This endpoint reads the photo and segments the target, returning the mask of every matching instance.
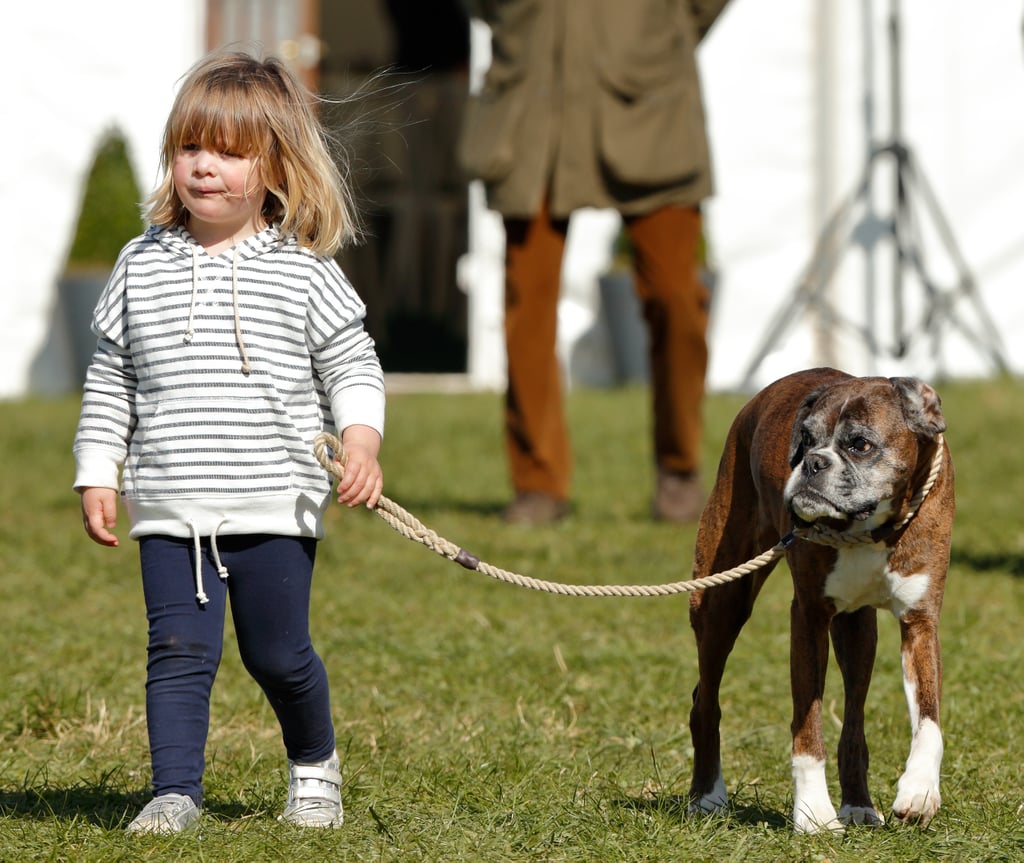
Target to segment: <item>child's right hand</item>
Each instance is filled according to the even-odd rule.
[[[343,478],[338,483],[338,502],[351,508],[363,503],[372,510],[376,506],[380,498],[383,486],[382,470],[377,458],[381,444],[380,434],[374,429],[368,426],[354,424],[344,429],[342,436],[342,443],[347,455]]]
[[[81,505],[85,530],[93,541],[104,546],[115,547],[119,546],[119,540],[110,530],[116,526],[117,516],[117,500],[118,494],[116,489],[103,487],[87,487],[81,490]]]

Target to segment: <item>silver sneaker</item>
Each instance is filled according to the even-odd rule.
[[[289,785],[287,805],[279,820],[296,826],[309,827],[338,828],[343,825],[343,809],[341,799],[341,779],[339,755],[335,751],[330,758],[322,762],[309,764],[289,761]]]
[[[200,817],[200,811],[192,799],[186,795],[170,793],[158,796],[151,800],[126,828],[127,833],[171,834],[181,832],[195,827]]]

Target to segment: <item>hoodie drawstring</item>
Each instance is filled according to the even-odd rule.
[[[183,343],[190,344],[194,336],[193,324],[197,298],[198,282],[198,249],[193,245],[191,249],[192,255],[192,282],[191,299],[188,320],[185,333],[183,337]]]
[[[236,342],[242,361],[241,370],[244,375],[249,375],[252,370],[243,336],[240,318],[238,294],[237,273],[238,251],[235,246],[232,256],[232,297],[234,330]],[[185,344],[190,344],[194,336],[194,319],[197,302],[199,275],[199,254],[197,246],[192,245],[191,249],[192,257],[192,285],[190,306],[188,320],[183,340]]]
[[[193,520],[189,519],[186,523],[192,534],[195,553],[195,574],[196,598],[201,605],[209,603],[209,598],[204,589],[202,570],[202,558],[201,539],[197,526]],[[221,561],[217,544],[217,533],[226,520],[221,520],[210,535],[210,542],[211,550],[218,576],[224,581],[228,578],[229,572]]]
[[[242,360],[241,370],[244,375],[249,375],[251,368],[242,333],[239,311],[237,279],[237,259],[238,255],[237,246],[233,249],[232,264],[232,294],[235,336]]]

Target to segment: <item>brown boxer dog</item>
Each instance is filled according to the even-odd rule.
[[[785,553],[795,586],[791,610],[792,772],[794,783],[793,823],[796,831],[840,830],[849,823],[882,825],[885,818],[872,802],[867,784],[868,752],[864,731],[864,706],[876,653],[878,608],[889,609],[900,623],[903,678],[912,731],[909,756],[891,810],[899,821],[927,823],[940,807],[939,773],[943,750],[939,719],[941,666],[938,630],[955,504],[953,468],[942,434],[946,426],[936,391],[915,378],[857,378],[830,368],[795,373],[766,387],[742,409],[730,429],[715,484],[698,527],[694,568],[695,578],[731,569],[775,545],[796,528],[798,536]],[[690,615],[698,650],[699,677],[689,718],[695,756],[689,810],[713,812],[728,804],[720,757],[720,685],[728,656],[772,566],[691,595]],[[827,793],[821,714],[830,636],[845,687],[844,721],[837,751],[841,801],[838,815]],[[812,540],[821,526],[862,542],[836,548]],[[908,522],[911,502],[930,476],[938,452],[942,463],[933,485]]]

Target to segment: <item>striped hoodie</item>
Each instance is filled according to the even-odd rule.
[[[118,488],[131,520],[131,538],[155,534],[183,537],[265,533],[322,538],[322,515],[330,499],[330,480],[311,452],[315,434],[361,423],[384,432],[384,380],[372,340],[363,328],[365,307],[335,261],[315,255],[272,226],[213,258],[182,228],[152,228],[125,246],[95,310],[92,327],[99,341],[85,380],[83,403],[73,449],[76,461],[75,489],[90,486]]]

